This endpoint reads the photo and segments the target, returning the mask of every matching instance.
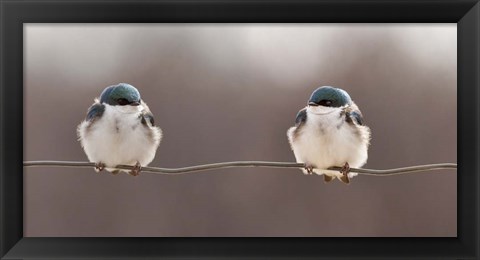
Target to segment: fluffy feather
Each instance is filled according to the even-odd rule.
[[[142,101],[140,105],[136,106],[114,106],[104,103],[105,108],[101,117],[91,120],[86,119],[78,126],[77,131],[80,142],[89,160],[96,163],[101,162],[106,165],[106,170],[111,171],[116,170],[108,167],[114,167],[121,164],[126,165],[135,165],[138,161],[142,166],[146,166],[153,160],[162,137],[162,132],[160,128],[152,125],[149,119],[147,124],[142,124],[142,119],[144,114],[150,114],[147,104]],[[100,103],[96,99],[95,103]]]
[[[368,149],[370,137],[370,130],[367,126],[361,125],[355,120],[348,123],[345,119],[350,110],[357,111],[356,105],[352,101],[351,105],[340,107],[306,106],[306,120],[299,124],[290,128],[287,132],[288,139],[295,156],[297,162],[306,164],[321,169],[326,169],[333,166],[337,166],[342,167],[347,161],[351,167],[356,168],[363,166],[366,162],[368,157]],[[319,172],[315,170],[315,174],[323,174],[336,177],[341,177],[341,173],[334,171],[325,171]],[[350,172],[349,177],[357,176],[357,173]],[[305,174],[308,171],[303,170]]]

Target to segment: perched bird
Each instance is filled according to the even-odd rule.
[[[161,129],[154,124],[154,118],[147,105],[141,98],[139,91],[132,85],[124,83],[110,86],[104,89],[99,99],[95,99],[93,104],[88,110],[85,121],[81,122],[77,129],[77,133],[82,146],[89,160],[95,163],[95,170],[98,172],[105,169],[115,175],[120,171],[114,168],[116,165],[130,165],[135,167],[131,170],[123,170],[134,176],[138,176],[142,166],[146,166],[153,160],[161,139],[162,133]]]
[[[371,133],[369,128],[364,123],[362,114],[347,92],[341,89],[329,86],[323,86],[316,89],[312,94],[308,102],[307,106],[299,111],[296,117],[295,126],[288,129],[287,134],[289,142],[296,158],[296,162],[305,163],[306,168],[301,170],[306,174],[313,174],[314,168],[321,169],[325,169],[335,166],[343,167],[340,172],[331,171],[315,172],[318,175],[324,174],[324,179],[327,183],[336,177],[344,183],[349,183],[351,177],[356,176],[357,173],[350,172],[350,167],[358,168],[364,165],[367,160]]]

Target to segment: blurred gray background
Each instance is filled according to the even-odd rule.
[[[294,124],[295,114],[304,106],[312,91],[320,85],[333,85],[347,90],[362,111],[373,135],[366,168],[383,169],[441,162],[457,162],[456,72],[457,24],[135,24],[25,24],[24,114],[24,160],[88,160],[76,138],[76,127],[84,119],[87,109],[106,86],[125,81],[137,87],[155,115],[156,123],[164,130],[164,138],[151,166],[176,167],[237,160],[295,161],[286,137],[286,130]],[[401,236],[457,236],[457,187],[456,170],[445,170],[385,177],[357,176],[349,186],[336,181],[325,185],[322,176],[306,176],[296,169],[235,168],[175,176],[144,173],[138,176],[99,174],[88,168],[24,168],[24,231],[26,237],[71,236]]]

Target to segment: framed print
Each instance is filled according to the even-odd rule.
[[[478,1],[267,1],[251,2],[229,1],[7,1],[1,1],[1,198],[0,259],[133,258],[335,258],[429,258],[474,259],[478,257],[479,214],[478,129],[479,45],[480,7]],[[387,169],[448,162],[433,172],[378,177],[387,173],[367,169]],[[29,167],[42,160],[56,160],[39,167]]]

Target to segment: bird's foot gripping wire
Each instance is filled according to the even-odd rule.
[[[100,172],[104,170],[106,166],[103,162],[99,162],[95,163],[95,164],[94,168],[96,172]]]
[[[140,173],[142,167],[141,166],[139,162],[137,160],[137,162],[134,166],[132,170],[129,171],[129,174],[133,176],[138,176]]]
[[[347,161],[345,164],[340,171],[340,172],[342,175],[339,179],[346,184],[348,184],[350,183],[350,179],[348,175],[348,174],[350,171],[350,167]]]

